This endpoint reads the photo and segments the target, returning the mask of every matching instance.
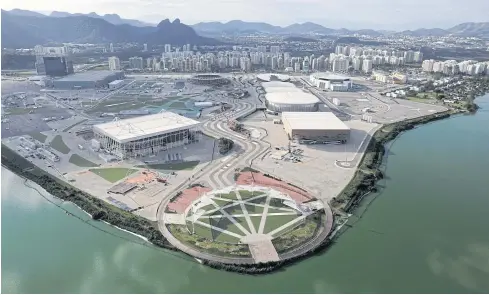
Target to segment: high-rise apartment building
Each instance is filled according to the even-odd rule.
[[[171,44],[165,44],[164,47],[164,52],[167,53],[171,52]]]
[[[364,61],[363,59],[362,67],[362,71],[365,73],[371,73],[373,68],[373,61],[369,59],[365,59]]]
[[[115,56],[111,56],[113,57],[109,57],[108,61],[109,65],[109,70],[114,71],[119,70],[121,69],[120,62],[119,58]]]
[[[132,57],[130,58],[129,59],[129,67],[132,69],[143,69],[143,58],[141,57]]]

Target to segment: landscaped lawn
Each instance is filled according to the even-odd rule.
[[[228,193],[216,194],[216,197],[219,197],[224,199],[237,200],[237,196],[235,192],[232,191]]]
[[[199,163],[199,161],[185,161],[187,162],[173,163],[155,164],[143,165],[139,165],[135,167],[142,168],[146,168],[158,170],[171,170],[175,171],[182,170],[191,170],[195,168]]]
[[[245,208],[246,208],[248,213],[251,214],[259,214],[263,213],[264,209],[264,207],[251,205],[249,204],[245,204]],[[270,211],[270,208],[269,209]]]
[[[253,192],[246,190],[240,190],[238,191],[240,195],[243,200],[251,198],[255,196],[257,196],[263,194],[263,193],[259,191],[257,192]]]
[[[236,204],[238,205],[231,206],[224,209],[222,209],[230,215],[239,214],[243,214],[243,212],[240,204]]]
[[[77,166],[82,167],[96,167],[101,165],[92,162],[82,157],[77,154],[72,154],[69,160],[69,162]]]
[[[68,154],[70,152],[70,148],[65,144],[61,136],[62,135],[56,135],[52,141],[51,140],[50,146],[54,149],[64,154]]]
[[[100,168],[96,169],[92,169],[88,170],[107,180],[108,181],[113,183],[118,181],[124,178],[128,175],[132,174],[139,170],[136,169],[122,168]]]
[[[224,206],[233,204],[235,202],[222,200],[214,199],[213,199],[216,204],[220,207],[224,207]]]
[[[42,143],[44,143],[47,137],[47,136],[39,132],[33,132],[28,134],[29,135],[33,138],[41,142]]]
[[[238,223],[251,233],[252,232],[248,225],[248,223],[245,217],[233,217]]]
[[[265,224],[263,233],[268,233],[280,227],[297,218],[299,216],[295,214],[293,215],[285,215],[271,216],[267,216],[266,222]]]
[[[262,216],[250,216],[250,218],[257,232],[259,231],[260,224],[261,222]]]

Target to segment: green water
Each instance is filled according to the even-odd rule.
[[[195,263],[185,256],[138,244],[142,240],[99,223],[95,225],[119,237],[102,232],[68,215],[24,186],[19,178],[2,168],[2,292],[15,293],[165,293],[198,292],[225,293],[296,293],[353,292],[436,293],[489,292],[489,95],[476,101],[483,107],[476,116],[461,116],[423,126],[403,134],[392,144],[386,167],[387,180],[382,184],[386,189],[369,205],[360,219],[352,218],[353,226],[327,251],[274,274],[253,277],[214,270]],[[61,206],[86,220],[86,215],[69,203]]]

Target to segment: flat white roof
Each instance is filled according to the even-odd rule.
[[[303,92],[296,92],[292,91],[290,92],[285,92],[265,93],[265,97],[270,103],[279,104],[289,104],[293,105],[308,104],[314,104],[319,102],[318,98],[312,94]]]
[[[351,78],[347,76],[344,76],[335,74],[328,72],[325,72],[321,73],[316,73],[312,74],[313,77],[317,79],[332,80],[350,80]]]
[[[273,81],[269,82],[264,82],[261,84],[263,88],[274,87],[295,87],[295,85],[291,83],[287,82]]]
[[[350,130],[350,128],[342,121],[336,117],[333,113],[329,112],[282,112],[282,121],[288,123],[293,130]]]
[[[265,89],[266,93],[270,93],[287,92],[300,92],[304,93],[305,92],[298,88],[286,87],[269,87]]]
[[[121,83],[125,81],[123,80],[115,80],[111,82],[110,81],[109,85],[116,85]]]
[[[177,114],[169,112],[163,112],[156,114],[143,116],[94,125],[93,128],[94,132],[104,135],[111,138],[120,143],[125,143],[153,136],[155,136],[199,126],[201,123],[195,120],[181,116]]]

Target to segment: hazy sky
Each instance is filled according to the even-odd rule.
[[[406,1],[392,0],[240,0],[82,0],[51,0],[47,1],[31,0],[2,0],[1,8],[9,10],[15,8],[42,11],[61,11],[86,13],[94,11],[99,14],[116,13],[125,18],[131,18],[153,22],[157,22],[165,18],[173,19],[179,17],[184,23],[192,24],[202,21],[227,21],[235,19],[266,22],[276,25],[286,25],[298,22],[312,21],[329,27],[338,28],[342,27],[354,29],[366,28],[399,30],[408,29],[440,27],[445,28],[464,22],[489,22],[489,0],[410,0]]]

